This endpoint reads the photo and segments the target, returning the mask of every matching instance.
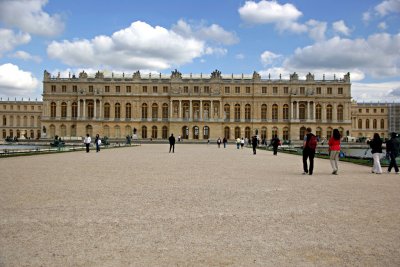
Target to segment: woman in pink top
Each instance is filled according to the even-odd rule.
[[[333,131],[333,135],[330,139],[328,143],[329,144],[330,156],[330,162],[333,170],[332,174],[337,175],[338,169],[338,165],[340,150],[340,142],[341,136],[338,129],[334,129]]]

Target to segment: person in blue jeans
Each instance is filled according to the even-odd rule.
[[[99,152],[100,150],[101,138],[100,140],[99,134],[96,134],[95,141],[96,148],[96,152]]]

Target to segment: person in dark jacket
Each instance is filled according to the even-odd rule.
[[[175,138],[173,134],[171,134],[171,136],[169,138],[169,145],[170,143],[169,153],[171,153],[171,149],[172,149],[172,153],[174,153],[175,142]]]
[[[394,131],[392,134],[391,132],[391,139],[386,142],[386,151],[390,158],[390,163],[388,169],[388,173],[390,173],[393,166],[396,173],[397,174],[399,174],[399,168],[396,161],[396,157],[400,156],[399,155],[400,148],[400,144],[396,137],[397,137],[397,135]]]
[[[252,142],[253,154],[256,155],[256,150],[258,143],[257,136],[253,136],[252,138]]]
[[[315,147],[311,147],[310,143],[317,139],[313,133],[312,134],[312,130],[309,126],[306,130],[306,133],[303,144],[303,175],[307,174],[311,175],[313,174],[314,164],[315,151],[316,151]],[[307,159],[309,159],[309,166],[308,168]]]
[[[382,174],[382,170],[380,162],[380,158],[382,153],[382,141],[378,133],[374,133],[374,135],[373,139],[368,142],[372,151],[371,151],[373,159],[373,164],[372,173],[381,174]]]
[[[278,146],[280,145],[280,140],[277,136],[276,134],[272,139],[270,145],[268,145],[273,147],[273,155],[277,155]]]

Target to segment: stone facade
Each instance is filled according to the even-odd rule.
[[[18,100],[12,101],[8,100],[6,101],[0,100],[0,112],[1,124],[0,130],[2,139],[6,139],[8,137],[16,137],[19,139],[23,139],[27,138],[32,139],[37,139],[41,137],[41,127],[42,101],[16,101]]]
[[[326,80],[315,80],[313,75],[309,73],[305,80],[299,79],[296,73],[291,74],[289,79],[262,79],[256,71],[251,75],[223,75],[218,69],[209,75],[185,75],[174,69],[169,76],[149,74],[144,76],[138,72],[128,75],[108,76],[98,71],[93,77],[84,72],[80,73],[78,77],[53,77],[45,70],[43,84],[43,111],[41,124],[47,129],[47,137],[60,136],[84,136],[87,132],[92,136],[96,134],[113,138],[123,138],[127,135],[132,135],[135,128],[139,138],[166,139],[171,133],[190,139],[207,139],[247,137],[257,134],[262,138],[270,139],[275,133],[283,140],[301,140],[306,127],[311,127],[316,134],[322,138],[329,138],[334,128],[339,128],[343,135],[350,135],[352,128],[352,119],[351,86],[349,73],[340,79]]]
[[[383,138],[389,137],[388,124],[388,103],[352,103],[352,136],[357,137],[366,137],[367,139],[371,139],[375,133],[379,133],[379,135]]]

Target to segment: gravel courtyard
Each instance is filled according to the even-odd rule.
[[[301,157],[287,154],[272,155],[272,151],[258,151],[254,157],[250,148],[237,150],[233,145],[218,149],[216,145],[201,145],[177,144],[174,154],[169,154],[167,144],[146,144],[141,146],[115,149],[105,149],[98,153],[75,152],[0,159],[0,266],[400,266],[400,176],[393,174],[371,175],[370,168],[341,162],[338,176],[331,175],[329,160],[316,159],[314,175],[302,175]]]

